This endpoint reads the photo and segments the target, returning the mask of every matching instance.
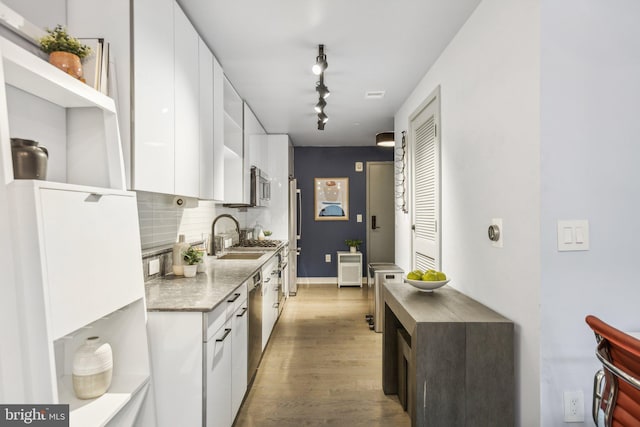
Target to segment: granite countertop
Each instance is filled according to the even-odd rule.
[[[195,311],[206,312],[210,311],[223,301],[239,286],[245,281],[248,280],[287,243],[283,243],[274,250],[257,249],[253,252],[265,252],[260,258],[253,260],[223,260],[210,256],[206,257],[206,272],[198,274],[192,278],[169,275],[145,283],[145,288],[147,311]]]

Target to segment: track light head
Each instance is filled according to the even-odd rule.
[[[324,98],[320,97],[318,103],[314,106],[316,112],[319,113],[323,112],[323,111],[327,104]]]
[[[316,63],[313,65],[312,70],[315,75],[319,75],[324,72],[328,65],[326,58],[326,56],[324,53],[324,45],[320,44],[322,45],[319,45],[319,50],[318,55],[316,58]]]
[[[319,119],[318,118],[317,125],[318,130],[324,130],[325,124]]]
[[[318,81],[316,85],[316,90],[321,98],[326,99],[330,94],[330,92],[327,86],[321,81]]]
[[[328,117],[324,112],[320,112],[318,115],[318,120],[322,122],[323,124],[327,122],[329,118]]]

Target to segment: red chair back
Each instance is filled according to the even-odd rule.
[[[603,364],[605,376],[605,382],[602,392],[602,399],[601,406],[605,413],[605,425],[615,427],[640,427],[640,340],[622,332],[594,316],[589,315],[585,318],[587,323],[595,333],[597,344],[596,356]]]

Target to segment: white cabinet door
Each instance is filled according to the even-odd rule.
[[[224,128],[225,115],[224,110],[224,78],[223,69],[214,56],[213,58],[213,152],[213,199],[219,201],[223,201],[225,189],[224,179],[225,175],[224,139],[225,135]]]
[[[233,357],[231,377],[231,406],[232,410],[231,414],[232,420],[236,416],[243,400],[247,387],[248,338],[248,311],[247,300],[237,309],[232,318],[232,353]]]
[[[200,105],[199,90],[199,39],[198,34],[178,4],[175,2],[174,21],[174,51],[175,59],[174,72],[175,94],[175,187],[174,194],[195,197],[199,196],[200,177],[199,172],[199,152],[200,148],[199,127],[199,109]]]
[[[228,79],[225,76],[223,85],[224,97],[224,189],[224,201],[228,203],[249,203],[249,199],[248,186],[243,175],[245,168],[244,162],[243,101],[233,87]]]
[[[267,139],[266,132],[257,118],[246,102],[244,105],[244,124],[245,146],[245,168],[248,172],[251,166],[255,166],[266,172],[268,167],[267,162]]]
[[[173,34],[174,20],[174,0],[133,0],[133,21],[134,73],[135,125],[133,146],[134,156],[132,183],[134,189],[155,192],[173,194],[174,190],[174,42]]]
[[[140,241],[137,219],[137,208],[135,196],[95,195],[87,192],[41,189],[40,193],[42,232],[51,311],[52,337],[57,339],[99,318],[108,314],[138,298],[143,297],[144,293],[140,284],[143,280],[140,258]],[[73,310],[67,309],[72,304]]]
[[[200,107],[199,111],[200,147],[200,183],[199,198],[213,201],[214,197],[215,154],[214,149],[214,89],[213,64],[214,58],[212,53],[202,39],[199,39],[199,85]]]
[[[262,349],[264,350],[271,334],[277,317],[277,309],[274,308],[277,301],[277,286],[278,282],[277,273],[277,264],[275,260],[272,260],[262,268],[263,282],[262,290],[263,294],[262,317]]]
[[[206,400],[206,427],[228,427],[232,425],[231,406],[231,377],[232,355],[232,321],[230,318],[209,340],[206,344],[207,351],[205,368],[207,381]]]

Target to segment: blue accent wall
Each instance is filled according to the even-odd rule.
[[[363,254],[363,277],[366,276],[366,218],[366,161],[393,161],[393,148],[370,147],[294,147],[294,161],[295,177],[302,196],[302,237],[298,242],[301,252],[298,261],[298,277],[337,277],[336,252],[349,250],[343,241],[347,239],[359,239],[363,241],[360,250]],[[316,178],[349,177],[349,221],[314,221],[314,181]],[[363,172],[355,172],[355,162],[363,162]],[[363,223],[356,223],[356,214],[363,214]],[[325,263],[325,254],[331,254],[331,263]]]

